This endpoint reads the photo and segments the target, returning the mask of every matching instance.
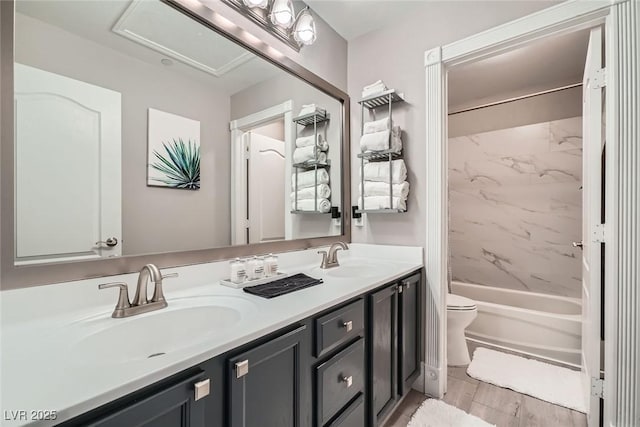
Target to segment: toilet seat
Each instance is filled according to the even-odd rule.
[[[475,301],[468,298],[457,295],[451,294],[447,294],[447,310],[454,311],[467,311],[476,310],[477,307]]]

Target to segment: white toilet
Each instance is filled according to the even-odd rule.
[[[477,307],[475,302],[468,298],[452,294],[447,294],[447,353],[448,365],[453,366],[467,366],[471,361],[465,337],[465,330],[477,316]]]

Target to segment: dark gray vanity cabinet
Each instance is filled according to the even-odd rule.
[[[64,424],[66,426],[117,427],[128,426],[151,427],[204,427],[210,424],[206,422],[206,404],[211,392],[210,381],[203,370],[198,370],[184,379],[177,382],[169,381],[164,385],[142,393],[126,402],[122,407],[116,404],[114,408],[110,408],[104,413],[99,409],[91,413],[91,417],[81,416]],[[196,387],[199,391],[199,395],[196,395]]]
[[[421,305],[422,298],[421,289],[421,274],[417,273],[400,281],[398,288],[399,319],[398,326],[398,345],[399,359],[398,363],[399,369],[398,377],[399,381],[399,393],[402,397],[410,390],[413,383],[420,374],[421,350],[421,344],[422,340],[421,331],[421,324],[422,320]]]
[[[377,427],[396,407],[419,373],[421,350],[422,287],[421,274],[418,272],[353,298],[272,333],[259,338],[63,423],[65,427],[76,426],[118,427],[122,426],[171,427]],[[208,379],[209,393],[202,393],[201,384]]]
[[[401,397],[407,394],[420,371],[421,351],[421,273],[416,273],[369,295],[369,329],[368,333],[369,351],[370,406],[369,417],[372,426],[378,426],[395,408]]]
[[[370,393],[372,414],[372,425],[376,425],[388,415],[395,405],[398,391],[397,382],[397,342],[398,320],[398,285],[394,284],[374,293],[369,296],[370,323],[369,334]]]
[[[302,409],[304,392],[309,386],[306,381],[307,375],[303,366],[308,358],[306,354],[308,331],[304,324],[291,331],[229,359],[227,364],[228,392],[228,427],[262,427],[266,426],[297,427],[308,425],[303,419]]]

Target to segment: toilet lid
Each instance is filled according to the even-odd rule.
[[[447,294],[447,309],[452,310],[472,310],[476,308],[476,302],[468,298],[453,294]]]

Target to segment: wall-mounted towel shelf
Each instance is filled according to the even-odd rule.
[[[403,213],[407,212],[405,210],[395,209],[356,209],[355,212],[358,213],[375,213],[388,214]]]
[[[330,115],[326,111],[321,109],[317,109],[316,111],[308,114],[301,115],[292,119],[296,123],[303,126],[307,126],[315,124],[319,124],[330,120]]]
[[[325,109],[315,106],[312,112],[302,114],[292,119],[293,122],[304,127],[303,131],[312,126],[313,132],[304,138],[309,138],[312,134],[315,145],[315,158],[300,162],[293,163],[292,167],[294,171],[293,180],[293,188],[292,207],[291,214],[330,214],[330,197],[319,199],[318,186],[321,182],[319,181],[318,176],[320,170],[326,170],[325,175],[329,172],[331,163],[327,156],[326,151],[328,146],[325,142],[324,148],[320,145],[318,124],[323,124],[324,136],[326,141],[326,133],[330,118],[330,116]],[[309,200],[299,201],[298,194],[301,189],[299,185],[299,176],[302,171],[313,174],[313,184],[314,194],[312,206],[309,206]],[[307,209],[300,209],[301,204],[306,205]],[[323,184],[329,185],[328,179],[323,182]],[[312,106],[303,106],[303,111],[307,108]]]
[[[375,109],[381,107],[388,107],[387,133],[389,138],[386,150],[375,150],[362,152],[356,155],[360,160],[360,184],[359,209],[354,210],[356,214],[365,213],[404,213],[407,209],[400,209],[395,207],[406,207],[406,201],[407,193],[398,190],[394,191],[394,186],[400,186],[399,181],[393,182],[394,160],[402,159],[401,143],[399,129],[397,136],[399,144],[395,145],[393,141],[393,122],[392,118],[393,110],[392,105],[397,102],[404,101],[404,95],[397,92],[392,88],[358,101],[361,106],[361,146],[364,151],[371,148],[370,142],[365,143],[362,137],[365,133],[365,109],[369,109],[369,114],[375,118]],[[374,162],[388,164],[388,181],[384,180],[384,186],[388,185],[388,190],[380,194],[379,188],[376,197],[369,199],[369,208],[367,208],[367,198],[371,196],[365,196],[365,165]],[[390,206],[387,208],[379,208],[382,206]],[[401,168],[407,168],[402,163]],[[367,136],[371,135],[370,129]],[[377,131],[383,131],[379,127]],[[381,196],[385,198],[380,201]]]
[[[331,162],[329,159],[325,161],[327,162],[320,162],[313,160],[305,162],[292,164],[294,165],[291,166],[295,168],[306,169],[314,169],[315,167],[322,168],[328,168],[331,166]]]
[[[393,150],[384,150],[382,151],[376,151],[361,153],[357,154],[357,157],[365,160],[374,161],[386,161],[398,159],[402,157],[401,153],[399,153]]]
[[[404,94],[396,92],[395,89],[390,89],[388,90],[371,96],[358,101],[358,103],[367,108],[372,109],[384,106],[387,106],[395,102],[404,101]]]

